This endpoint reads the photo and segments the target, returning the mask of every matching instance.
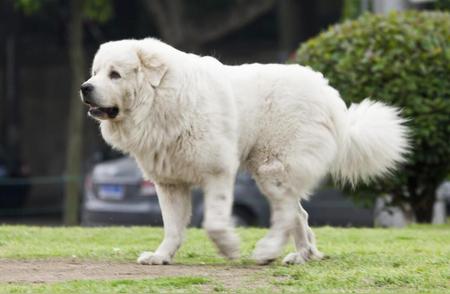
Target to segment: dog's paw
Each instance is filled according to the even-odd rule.
[[[284,258],[282,262],[286,265],[299,264],[303,264],[307,261],[309,260],[308,255],[302,250],[303,251],[299,252],[290,253]]]
[[[240,258],[240,254],[239,245],[238,241],[234,242],[232,242],[224,244],[225,243],[218,245],[220,254],[225,257],[231,260],[235,260]]]
[[[252,255],[251,258],[252,259],[259,265],[266,265],[271,263],[277,259],[278,257],[278,253],[276,252],[272,252],[261,250],[255,250]]]
[[[308,261],[311,260],[319,260],[323,258],[324,256],[322,253],[317,250],[314,250],[310,248],[302,248],[300,251],[288,254],[283,260],[283,264],[287,265],[296,264],[303,264]]]
[[[264,265],[269,264],[277,259],[280,255],[283,243],[283,240],[279,238],[269,238],[265,237],[256,244],[256,247],[252,254],[251,259],[253,259],[256,263],[260,265]]]
[[[220,254],[226,258],[232,260],[236,260],[240,258],[240,253],[239,248],[231,248],[227,250],[220,250]]]
[[[144,252],[138,257],[137,261],[139,264],[146,265],[167,265],[171,263],[171,259],[168,255],[163,255],[151,252]]]
[[[238,259],[240,257],[239,240],[238,236],[233,232],[226,230],[215,230],[207,229],[208,233],[210,237],[216,245],[221,255],[231,260]]]
[[[329,258],[324,255],[324,254],[314,247],[315,248],[313,248],[309,250],[310,252],[310,256],[309,256],[311,260],[321,260],[325,258]]]

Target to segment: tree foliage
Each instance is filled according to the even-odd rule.
[[[109,20],[113,15],[113,4],[111,0],[78,0],[83,2],[82,5],[83,16],[87,19],[94,20],[100,22],[105,22]],[[42,9],[48,5],[65,5],[60,3],[62,1],[54,0],[15,0],[15,6],[26,14],[31,15],[35,13],[39,13]]]
[[[214,1],[206,0],[142,0],[143,5],[149,15],[153,16],[156,25],[161,36],[164,41],[181,48],[186,49],[191,49],[221,38],[231,32],[241,28],[273,8],[276,2],[275,0],[218,0]]]
[[[436,0],[434,4],[434,6],[436,9],[445,10],[450,10],[450,0]]]
[[[358,191],[371,192],[375,194],[388,192],[396,197],[397,201],[411,203],[420,221],[430,220],[436,187],[449,175],[450,167],[450,14],[443,12],[417,12],[411,11],[404,13],[392,13],[386,16],[366,14],[354,21],[348,21],[330,28],[315,38],[302,45],[297,52],[297,63],[308,65],[324,74],[333,86],[337,88],[346,102],[359,102],[364,98],[369,97],[402,107],[404,116],[410,119],[409,124],[412,131],[411,138],[413,149],[408,162],[399,172],[389,178],[378,181],[367,187],[363,187]]]
[[[361,15],[361,0],[345,0],[343,1],[342,12],[342,18],[343,20],[350,19],[354,19]]]

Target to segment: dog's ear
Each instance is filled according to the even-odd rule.
[[[155,87],[159,86],[163,78],[167,71],[167,67],[162,60],[161,60],[156,56],[150,54],[143,49],[138,47],[137,52],[138,57],[143,68],[147,71],[147,75],[152,86]]]

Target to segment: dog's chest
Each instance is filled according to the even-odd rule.
[[[200,139],[203,138],[191,130],[174,132],[174,127],[171,134],[166,130],[162,130],[158,133],[155,128],[149,131],[142,127],[127,127],[119,125],[114,128],[112,124],[102,124],[101,127],[103,137],[106,141],[117,149],[129,154],[135,158],[144,176],[148,179],[158,183],[175,184],[179,183],[196,185],[200,184],[205,173],[217,173],[221,166],[218,166],[215,153],[220,152],[215,148],[210,148]]]
[[[185,150],[177,148],[174,145],[166,148],[162,148],[158,150],[148,150],[147,152],[140,154],[134,154],[135,158],[144,174],[145,177],[156,182],[170,184],[185,183],[194,184],[200,181],[197,171],[198,168],[193,160],[189,159],[193,157]]]

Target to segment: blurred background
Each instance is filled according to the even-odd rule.
[[[142,180],[141,174],[132,160],[112,151],[103,142],[95,122],[88,118],[78,96],[79,84],[89,76],[89,65],[99,45],[107,41],[128,38],[156,37],[182,50],[204,55],[211,55],[228,64],[259,62],[301,62],[306,64],[315,57],[300,52],[297,59],[297,49],[332,25],[349,22],[367,13],[389,17],[391,12],[411,10],[422,11],[437,10],[446,11],[450,6],[449,1],[414,0],[315,0],[132,0],[128,1],[110,0],[1,0],[0,8],[0,223],[19,223],[45,225],[71,225],[146,224],[161,225],[161,219],[153,184]],[[376,197],[352,196],[345,190],[341,191],[324,184],[313,199],[305,204],[314,225],[402,226],[417,219],[418,213],[415,202],[407,200],[400,203],[394,195],[378,197],[396,189],[378,193]],[[251,178],[243,173],[238,177],[235,195],[234,220],[236,225],[265,226],[269,224],[270,212],[266,202],[256,189]],[[423,206],[428,215],[418,220],[438,223],[446,220],[445,210],[448,205],[449,186],[443,185],[449,173],[448,153],[444,152],[437,160],[441,166]],[[200,225],[202,216],[201,191],[194,191],[193,225]],[[439,45],[448,61],[450,36],[447,29],[444,33],[444,43]],[[435,124],[445,127],[446,116],[450,116],[446,103],[436,106],[445,118]],[[445,88],[448,84],[448,74],[440,72],[441,83],[436,87]],[[441,92],[438,96],[449,101],[448,92]],[[332,84],[340,91],[340,85],[331,80]],[[418,27],[427,25],[417,21]]]

